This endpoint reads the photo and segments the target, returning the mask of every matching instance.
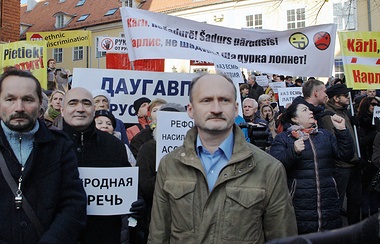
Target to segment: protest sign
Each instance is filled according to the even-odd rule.
[[[26,32],[26,40],[33,41],[41,41],[45,40],[47,48],[63,48],[70,47],[87,46],[91,46],[91,31],[79,30],[75,31],[63,31],[41,32]]]
[[[380,118],[380,106],[374,106],[373,116],[372,120],[372,124],[375,125],[375,118]]]
[[[72,87],[83,87],[90,91],[97,89],[101,89],[105,90],[109,93],[111,98],[110,105],[110,109],[114,116],[126,123],[138,123],[138,119],[133,107],[133,102],[139,98],[143,97],[147,97],[152,100],[156,98],[161,98],[169,102],[173,102],[181,104],[185,106],[189,103],[189,87],[191,80],[200,74],[192,73],[176,73],[154,72],[122,70],[100,69],[96,69],[74,68],[73,75]]]
[[[310,76],[331,76],[334,58],[336,24],[329,24],[307,27],[295,30],[277,31],[252,31],[222,27],[194,21],[164,14],[138,9],[123,7],[121,11],[124,30],[126,37],[130,60],[166,58],[199,60],[209,62],[214,62],[214,57],[219,56],[227,60],[231,60],[237,65],[245,68],[258,70],[269,73],[273,72],[287,75]]]
[[[47,89],[47,69],[46,65],[47,61],[47,56],[46,41],[17,41],[19,42],[6,43],[1,45],[2,48],[1,55],[0,67],[13,66],[19,69],[24,70],[28,70],[40,81],[42,88]]]
[[[281,88],[285,88],[286,86],[285,82],[270,82],[268,83],[269,87],[271,87],[274,93],[278,93],[278,89]]]
[[[79,167],[78,169],[87,197],[87,215],[119,215],[128,213],[132,203],[137,200],[138,186],[138,167],[115,167],[111,168]]]
[[[125,38],[111,37],[98,37],[98,45],[97,47],[99,52],[116,53],[128,53],[128,48],[127,50],[126,42]]]
[[[186,112],[176,112],[158,111],[157,116],[156,139],[156,170],[158,169],[159,163],[164,156],[183,144],[184,139],[188,130],[192,128],[194,124],[193,120],[190,118]]]
[[[263,76],[256,76],[255,79],[256,77],[256,82],[259,86],[264,87],[268,87],[269,80],[267,76],[265,75],[261,75]]]
[[[279,106],[284,106],[284,108],[287,104],[292,103],[295,98],[303,95],[302,91],[302,87],[287,87],[285,88],[278,88]]]
[[[380,64],[380,49],[377,44],[380,43],[380,32],[338,32],[340,42],[343,62],[347,86],[356,89],[380,89],[380,74],[379,70]]]

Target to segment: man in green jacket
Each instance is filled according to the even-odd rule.
[[[244,136],[239,127],[233,124],[238,112],[238,105],[236,101],[236,89],[231,80],[225,76],[207,74],[194,79],[189,87],[190,103],[188,107],[188,114],[193,119],[196,126],[188,132],[183,145],[162,159],[157,174],[148,243],[219,243],[263,243],[269,240],[297,234],[296,220],[287,187],[285,171],[281,163],[258,148],[246,142]]]

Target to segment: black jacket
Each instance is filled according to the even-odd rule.
[[[322,129],[315,134],[310,135],[310,138],[304,141],[306,147],[299,156],[294,149],[294,143],[296,139],[287,132],[283,132],[277,135],[274,140],[270,150],[270,154],[282,162],[285,167],[287,172],[288,186],[292,197],[296,215],[298,230],[299,234],[309,233],[324,230],[335,229],[341,227],[340,204],[336,183],[333,177],[333,173],[335,166],[335,159],[337,159],[349,161],[354,155],[354,151],[353,140],[348,130],[335,130],[335,136],[327,130]]]
[[[39,128],[35,135],[35,139],[32,152],[26,163],[23,175],[22,188],[24,197],[27,199],[46,231],[39,241],[37,232],[33,225],[26,215],[24,210],[16,210],[14,196],[4,178],[0,173],[0,243],[33,243],[75,243],[85,225],[86,215],[86,199],[82,184],[79,178],[77,166],[77,160],[74,153],[70,139],[63,133],[58,131],[49,130],[43,122],[39,122]],[[1,127],[0,128],[0,149],[4,157],[10,171],[16,183],[20,177],[21,167],[7,140]]]
[[[128,161],[125,145],[121,141],[111,134],[96,129],[94,121],[85,131],[79,132],[74,129],[74,128],[63,122],[63,130],[67,133],[74,143],[74,146],[78,160],[79,167],[126,167],[131,166]],[[120,244],[121,220],[121,216],[88,216],[85,232],[81,239],[81,243],[106,243],[110,244],[115,243]]]

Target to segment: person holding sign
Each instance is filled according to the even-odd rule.
[[[347,198],[347,221],[349,225],[356,223],[360,221],[361,183],[360,177],[361,165],[357,152],[357,150],[355,150],[355,157],[349,161],[335,160],[336,167],[334,171],[334,177],[336,181],[340,199],[340,206],[343,210],[343,204],[346,195]],[[331,111],[331,115],[327,115],[322,118],[324,128],[335,134],[334,126],[331,120],[332,115],[336,114],[345,119],[345,124],[353,139],[355,135],[347,109],[350,103],[350,92],[353,90],[344,84],[337,84],[328,88],[326,92],[329,98],[329,100],[326,105],[326,113]],[[355,149],[357,149],[356,145]]]
[[[336,159],[348,161],[354,156],[354,151],[353,140],[343,118],[337,115],[331,116],[331,121],[335,128],[335,136],[327,130],[320,129],[316,126],[312,111],[308,107],[306,103],[297,103],[293,102],[282,117],[283,123],[287,123],[291,125],[288,130],[281,133],[276,136],[273,142],[270,150],[270,154],[282,162],[286,169],[288,181],[288,187],[292,198],[297,220],[298,233],[302,234],[339,228],[343,225],[342,224],[340,213],[340,202],[333,174]]]
[[[0,234],[0,243],[58,243],[62,244],[75,243],[85,226],[86,216],[86,196],[79,178],[77,159],[70,140],[65,134],[57,130],[49,130],[43,121],[38,119],[42,100],[42,91],[40,83],[30,72],[9,68],[0,77],[0,114],[1,118],[0,135],[0,166],[2,173],[0,173],[0,217],[1,221]]]
[[[189,116],[194,120],[195,126],[188,131],[183,145],[165,156],[161,161],[157,172],[148,243],[263,243],[269,240],[297,234],[295,215],[286,186],[286,175],[283,165],[272,157],[246,141],[241,130],[234,122],[235,118],[238,114],[237,91],[231,79],[222,75],[206,74],[196,78],[191,82],[189,90],[190,100],[187,109]]]
[[[94,120],[95,112],[95,104],[92,94],[87,90],[81,87],[77,87],[70,90],[65,94],[62,107],[63,127],[63,131],[67,133],[74,143],[74,147],[77,155],[79,167],[130,167],[125,146],[123,142],[112,135],[106,132],[96,129]],[[86,243],[90,244],[95,243],[120,244],[122,218],[119,214],[112,216],[88,216],[85,230],[80,240],[82,244]],[[135,215],[137,219],[142,216],[145,208],[145,202],[138,200],[132,204],[131,212],[139,212]]]

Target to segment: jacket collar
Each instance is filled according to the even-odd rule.
[[[97,139],[96,126],[95,128],[95,123],[93,120],[92,122],[86,129],[82,131],[78,131],[73,127],[68,124],[63,120],[63,131],[67,134],[68,134],[71,139],[76,143],[80,143],[83,138],[83,141],[86,141],[95,136]]]
[[[252,156],[252,149],[249,145],[245,138],[243,133],[239,127],[235,123],[233,126],[234,142],[234,146],[232,156],[230,160],[229,165],[234,163],[239,162],[251,156]],[[194,127],[188,131],[183,145],[184,147],[184,152],[187,157],[183,157],[192,159],[198,158],[195,147],[196,147],[196,139],[198,134],[197,127]],[[203,166],[200,164],[193,164],[193,166],[198,168]],[[191,160],[187,162],[191,165],[194,160]]]

